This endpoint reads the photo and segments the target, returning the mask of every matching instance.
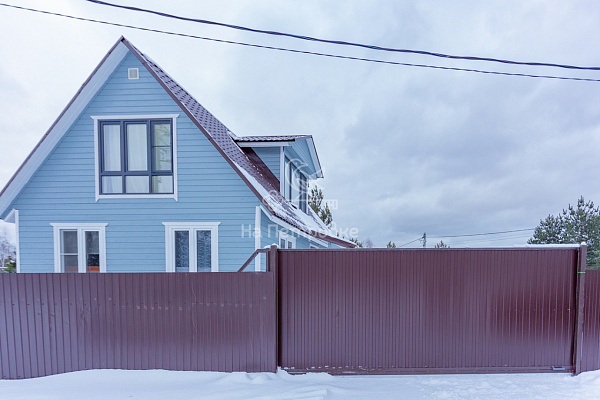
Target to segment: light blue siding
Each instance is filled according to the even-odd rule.
[[[219,266],[221,271],[237,270],[254,250],[254,236],[243,233],[242,226],[254,226],[255,208],[260,202],[238,175],[199,130],[133,55],[129,54],[120,65],[41,166],[10,207],[19,210],[20,224],[21,272],[52,272],[54,268],[53,232],[51,223],[106,223],[107,272],[165,272],[165,228],[162,222],[219,222]],[[147,114],[177,114],[178,176],[178,199],[101,199],[95,202],[94,129],[92,115],[143,115]],[[127,80],[127,68],[139,67],[140,79]]]
[[[314,164],[311,157],[307,140],[300,140],[298,141],[291,142],[291,146],[285,147],[284,150],[285,156],[291,160],[293,160],[297,166],[301,168],[301,171],[308,175],[310,179],[315,177],[313,176],[318,172],[317,170],[318,166]]]
[[[280,177],[281,151],[281,147],[254,147],[253,149],[265,164],[273,173],[278,179],[282,179]]]

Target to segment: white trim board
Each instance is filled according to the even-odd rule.
[[[284,193],[285,179],[285,153],[283,145],[280,149],[280,190],[279,190],[281,195],[285,194]]]
[[[18,170],[0,198],[0,216],[14,200],[54,148],[73,124],[79,117],[81,113],[110,76],[115,69],[125,57],[130,50],[120,41],[98,66],[79,90],[74,97]]]
[[[315,141],[311,138],[307,138],[309,151],[313,159],[313,163],[315,166],[316,171],[315,178],[324,178],[324,176],[322,171],[322,167],[319,160],[314,142]]]

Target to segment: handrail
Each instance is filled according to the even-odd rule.
[[[242,266],[237,272],[242,272],[254,259],[257,255],[261,253],[265,253],[265,254],[269,252],[269,249],[267,248],[263,248],[259,249],[256,249],[253,253]]]

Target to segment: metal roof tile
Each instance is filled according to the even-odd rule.
[[[305,214],[280,195],[279,188],[274,186],[274,181],[263,174],[258,166],[249,159],[242,149],[235,142],[229,129],[199,103],[180,85],[153,61],[124,38],[122,38],[123,43],[128,47],[170,93],[174,99],[186,110],[188,115],[207,136],[222,154],[238,172],[242,178],[275,216],[292,226],[308,234],[345,247],[355,247],[351,242],[331,236],[329,230],[317,216],[309,210],[309,214]],[[294,140],[300,138],[311,138],[311,135],[295,135],[293,136],[261,136],[237,137],[237,141],[271,141]]]

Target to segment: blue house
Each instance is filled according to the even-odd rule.
[[[0,193],[0,219],[16,224],[18,272],[113,272],[236,271],[256,249],[275,244],[285,248],[353,247],[352,243],[333,236],[307,204],[307,182],[323,177],[312,137],[308,135],[238,137],[210,113],[153,61],[122,37],[110,50]],[[264,261],[256,259],[255,270],[264,269]]]

